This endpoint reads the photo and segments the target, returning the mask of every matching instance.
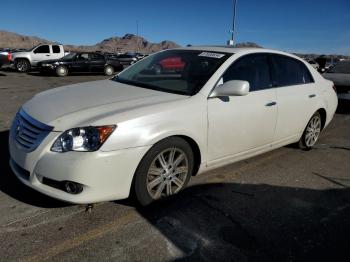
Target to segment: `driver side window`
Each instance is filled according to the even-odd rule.
[[[46,53],[50,53],[50,49],[48,45],[44,45],[37,47],[34,51],[35,54]]]
[[[231,80],[244,80],[249,82],[250,86],[250,91],[257,91],[267,89],[272,87],[270,76],[270,70],[269,65],[268,58],[267,54],[251,54],[253,55],[248,55],[241,58],[234,62],[224,74],[222,78],[224,83]]]

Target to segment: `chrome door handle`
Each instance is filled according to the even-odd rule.
[[[273,106],[277,104],[276,102],[270,102],[265,105],[266,106]]]
[[[316,97],[316,94],[313,94],[309,95],[309,99],[310,98]]]

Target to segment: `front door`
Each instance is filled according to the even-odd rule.
[[[267,55],[263,54],[254,54],[242,57],[232,65],[224,74],[220,81],[225,82],[231,80],[244,80],[249,82],[250,86],[250,91],[248,95],[244,96],[234,96],[208,99],[208,165],[214,165],[223,160],[259,147],[268,145],[273,141],[276,124],[277,114],[277,108],[276,91],[272,86],[270,78],[270,67]]]
[[[77,54],[76,58],[75,56],[75,61],[76,62],[72,63],[71,70],[74,72],[89,72],[90,70],[90,65],[89,54],[87,53],[79,53],[81,54]]]
[[[51,56],[50,49],[49,45],[42,45],[33,50],[32,58],[34,63],[34,65],[38,62],[46,60],[48,60],[52,59]]]

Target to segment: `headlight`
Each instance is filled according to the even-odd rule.
[[[58,137],[52,146],[50,151],[57,152],[78,151],[85,152],[89,152],[98,150],[107,139],[117,126],[113,125],[109,126],[91,127],[93,126],[85,127],[73,128],[66,131]]]
[[[51,64],[42,64],[43,67],[51,67],[52,69],[53,65]]]

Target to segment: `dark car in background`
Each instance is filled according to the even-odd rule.
[[[327,71],[323,75],[323,77],[329,80],[333,81],[334,84],[337,92],[338,98],[341,100],[345,100],[350,101],[350,60],[342,60],[344,61],[339,61],[336,65]]]
[[[124,54],[120,54],[116,56],[115,57],[116,61],[117,59],[121,64],[126,65],[130,65],[136,62],[137,60],[138,62],[138,59],[136,55],[137,54],[130,54],[126,53]]]
[[[123,70],[123,66],[118,60],[100,53],[86,52],[77,52],[75,53],[71,53],[67,55],[60,59],[54,60],[48,60],[40,62],[37,65],[40,72],[45,73],[54,73],[59,76],[65,76],[71,73],[83,73],[90,72],[103,73],[108,76],[112,75],[117,71]]]
[[[12,58],[12,53],[8,50],[0,50],[0,68],[4,65],[10,65]]]

